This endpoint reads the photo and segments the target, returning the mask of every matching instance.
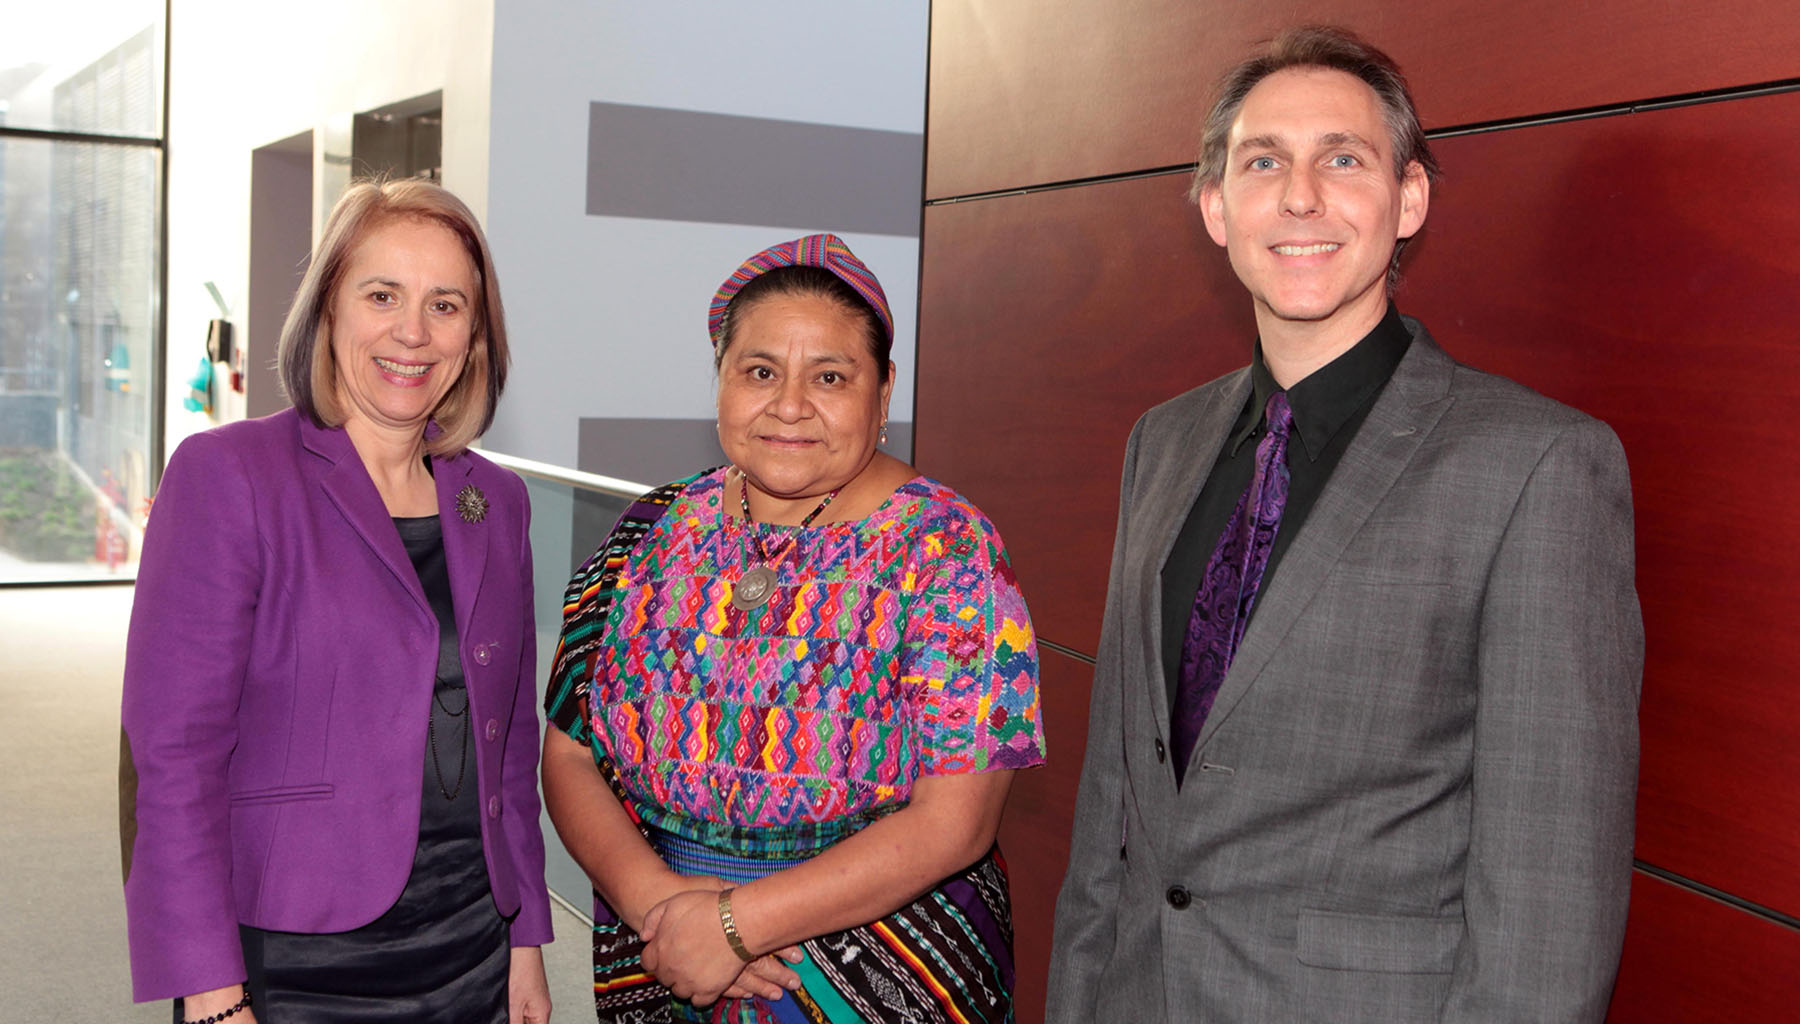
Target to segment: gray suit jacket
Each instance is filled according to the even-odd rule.
[[[1409,318],[1413,342],[1270,580],[1204,728],[1180,791],[1168,760],[1168,699],[1161,665],[1160,568],[1252,384],[1243,369],[1150,410],[1135,427],[1125,457],[1120,508],[1069,867],[1056,910],[1048,1015],[1053,1022],[1601,1021],[1622,943],[1632,855],[1643,629],[1635,592],[1630,494],[1624,451],[1606,425],[1513,383],[1455,363]]]

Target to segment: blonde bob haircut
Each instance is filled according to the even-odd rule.
[[[442,224],[461,241],[478,275],[470,350],[463,372],[431,415],[437,429],[427,433],[426,452],[437,457],[458,455],[491,426],[507,372],[509,356],[500,291],[488,245],[474,215],[462,201],[442,187],[420,178],[386,181],[364,181],[353,184],[334,206],[281,332],[277,358],[282,389],[296,408],[320,427],[340,427],[347,418],[338,400],[338,372],[331,343],[333,300],[352,252],[374,229],[398,219],[416,219]]]

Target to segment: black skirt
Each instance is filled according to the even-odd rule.
[[[459,1024],[506,1024],[510,953],[507,923],[498,913],[491,897],[479,834],[459,835],[447,812],[466,800],[476,805],[472,770],[455,802],[442,799],[429,768],[419,847],[409,881],[397,903],[373,923],[349,932],[325,934],[283,933],[240,926],[258,1024],[371,1024],[402,1021]]]

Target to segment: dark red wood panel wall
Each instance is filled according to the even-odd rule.
[[[1799,75],[1800,5],[1783,0],[1594,0],[1441,0],[1407,3],[1376,0],[937,0],[932,6],[927,198],[958,196],[1192,162],[1214,79],[1256,42],[1303,20],[1348,25],[1376,40],[1407,69],[1426,126],[1442,128],[1788,79]]]
[[[1010,549],[1040,635],[1089,655],[1095,650],[1113,534],[1123,445],[1139,411],[1241,364],[1254,321],[1229,268],[1204,233],[1197,210],[1182,199],[1187,179],[1166,175],[1078,188],[930,207],[925,211],[921,325],[915,422],[928,425],[915,443],[921,466],[938,466],[999,525]]]
[[[1125,435],[1143,409],[1246,362],[1253,328],[1246,296],[1184,199],[1186,174],[1150,172],[1191,161],[1208,88],[1229,60],[1295,17],[1344,22],[1388,48],[1408,69],[1429,128],[1498,121],[1497,130],[1437,140],[1445,175],[1397,300],[1457,356],[1587,410],[1615,426],[1631,458],[1647,647],[1637,858],[1646,865],[1726,895],[1727,901],[1639,872],[1613,1020],[1773,1020],[1796,1011],[1800,932],[1779,922],[1800,916],[1800,629],[1800,444],[1800,247],[1800,92],[1754,93],[1800,79],[1800,6],[1777,0],[1449,1],[1434,5],[1322,0],[1307,5],[1177,0],[937,0],[934,7],[916,416],[918,465],[973,497],[1005,534],[1042,640],[1091,658],[1097,640]],[[1018,911],[1021,1021],[1040,1017],[1051,912],[1064,864],[1092,670],[1079,658],[1048,650],[1042,679],[1052,766],[1020,777],[1003,831]],[[1719,101],[1542,124],[1556,112],[1721,90]]]
[[[1743,1024],[1794,1020],[1800,1008],[1800,932],[1750,915],[1730,905],[1641,872],[1635,876],[1627,935],[1609,1020],[1623,1024]]]

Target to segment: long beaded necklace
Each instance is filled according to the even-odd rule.
[[[463,722],[463,727],[455,732],[461,737],[458,744],[459,762],[454,789],[446,786],[444,773],[435,738],[436,715],[428,722],[428,741],[438,788],[442,796],[449,801],[455,801],[462,789],[465,779],[467,755],[468,751],[467,722]],[[466,687],[445,687],[439,688],[434,686],[433,698],[438,707],[451,719],[462,719],[468,714],[470,700]],[[461,708],[453,712],[443,701],[440,690],[463,689],[464,699]]]
[[[775,556],[771,556],[764,547],[761,536],[751,528],[755,525],[748,501],[748,479],[741,472],[740,508],[760,564],[748,570],[733,589],[731,600],[733,606],[742,611],[751,611],[767,603],[774,592],[777,576],[773,566],[778,560],[778,556],[784,556],[798,544],[798,531]],[[840,486],[830,491],[825,497],[799,524],[800,531],[808,528],[842,490]]]

